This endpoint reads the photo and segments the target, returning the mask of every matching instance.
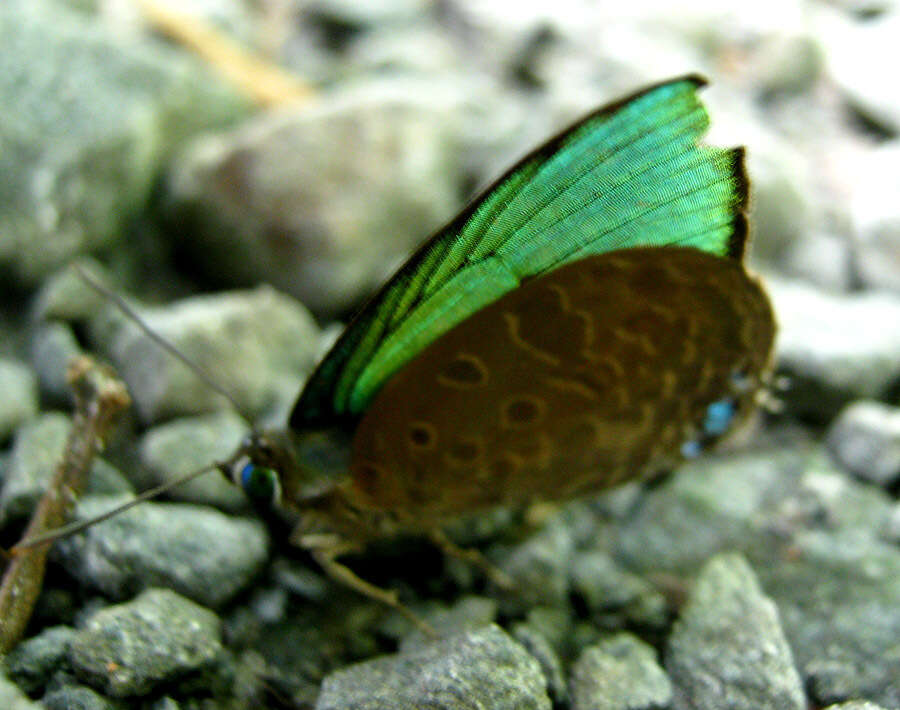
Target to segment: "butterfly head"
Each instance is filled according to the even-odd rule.
[[[304,503],[319,498],[333,489],[336,482],[347,470],[346,443],[335,434],[322,432],[310,432],[299,434],[289,431],[273,429],[253,432],[246,437],[233,456],[218,466],[224,475],[243,490],[256,508],[296,510],[304,507]]]

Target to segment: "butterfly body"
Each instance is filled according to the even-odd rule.
[[[660,84],[599,110],[525,157],[418,251],[357,316],[309,380],[295,406],[286,432],[252,437],[232,460],[233,475],[250,491],[275,498],[299,518],[293,540],[310,549],[331,574],[363,592],[397,606],[391,594],[371,587],[334,559],[372,539],[400,532],[426,532],[452,550],[439,528],[449,519],[495,506],[565,500],[656,474],[706,450],[752,411],[768,375],[776,324],[766,294],[745,269],[747,183],[741,149],[721,150],[698,144],[709,118],[695,94],[703,80],[687,77]]]

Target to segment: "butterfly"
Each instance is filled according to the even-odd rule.
[[[444,536],[440,526],[456,517],[495,506],[566,500],[655,475],[705,451],[752,411],[768,378],[776,324],[770,303],[759,283],[745,271],[748,190],[743,149],[721,149],[699,144],[710,120],[697,94],[706,81],[693,74],[654,85],[597,110],[525,156],[425,243],[355,317],[306,383],[284,430],[253,433],[222,468],[254,499],[290,512],[297,520],[291,540],[304,547],[335,577],[396,607],[396,597],[358,578],[336,558],[373,540],[400,533],[427,533],[447,550],[465,555]]]

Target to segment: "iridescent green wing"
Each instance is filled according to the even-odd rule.
[[[309,380],[292,413],[289,425],[297,430],[351,423],[361,415],[386,380],[427,345],[472,314],[529,279],[569,261],[622,248],[670,245],[692,246],[715,255],[741,260],[746,236],[746,182],[741,148],[728,150],[698,145],[710,119],[696,92],[706,81],[693,75],[656,85],[597,111],[526,156],[413,255],[352,322]]]

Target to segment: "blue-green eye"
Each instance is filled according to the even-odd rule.
[[[248,462],[239,470],[239,482],[248,497],[255,502],[263,503],[269,505],[276,505],[280,499],[280,485],[277,474],[273,469],[256,465],[252,462]]]

